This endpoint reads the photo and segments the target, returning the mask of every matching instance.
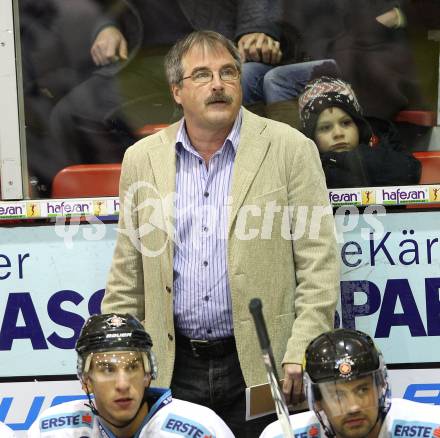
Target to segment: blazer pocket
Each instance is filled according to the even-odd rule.
[[[284,185],[282,186],[277,188],[252,197],[251,200],[259,203],[262,201],[279,200],[286,199],[287,197],[287,193],[286,186]]]

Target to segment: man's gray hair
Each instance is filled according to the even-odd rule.
[[[195,31],[175,43],[175,45],[170,49],[165,58],[164,64],[165,66],[165,71],[169,85],[177,85],[182,81],[184,74],[182,63],[182,59],[192,48],[197,46],[210,50],[218,50],[219,47],[223,47],[232,55],[236,67],[239,72],[241,72],[241,58],[238,50],[234,43],[221,34],[213,31]]]

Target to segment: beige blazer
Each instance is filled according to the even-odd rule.
[[[322,332],[332,328],[339,286],[339,266],[334,233],[334,223],[320,161],[315,143],[287,125],[260,117],[243,109],[243,121],[234,166],[230,193],[228,235],[228,273],[232,298],[234,331],[242,371],[248,386],[266,382],[266,376],[252,318],[248,310],[249,301],[255,296],[261,299],[276,362],[281,368],[282,363],[302,363],[305,349],[309,341]],[[175,356],[175,335],[173,319],[173,193],[175,189],[176,160],[175,145],[178,123],[155,134],[141,140],[127,150],[123,161],[120,185],[120,206],[119,232],[102,308],[103,312],[129,312],[142,319],[154,343],[153,349],[158,359],[158,386],[170,386]],[[297,233],[296,238],[290,239],[291,232]]]

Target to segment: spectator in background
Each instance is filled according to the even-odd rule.
[[[298,113],[298,98],[304,89],[305,85],[309,82],[311,75],[315,67],[321,66],[325,63],[335,63],[331,60],[316,60],[318,61],[300,62],[296,62],[291,64],[276,66],[269,65],[261,63],[245,63],[243,68],[245,72],[247,68],[253,68],[253,74],[248,76],[247,80],[243,82],[243,102],[250,109],[258,102],[262,102],[266,105],[264,112],[267,117],[286,123],[295,128],[299,129],[300,126]]]
[[[260,115],[266,116],[272,119],[286,123],[295,128],[299,128],[298,107],[298,98],[308,81],[314,68],[326,61],[333,62],[329,60],[304,61],[304,55],[301,51],[300,36],[291,31],[287,34],[281,34],[280,43],[282,49],[275,58],[261,57],[255,61],[251,58],[247,58],[247,62],[243,66],[242,80],[243,94],[243,104],[249,109]],[[280,8],[282,4],[280,0],[272,0],[269,13],[271,21],[279,21]]]
[[[374,118],[367,118],[363,117],[360,105],[354,92],[350,85],[342,80],[329,77],[322,77],[309,82],[299,100],[301,124],[303,132],[317,144],[326,178],[328,188],[368,186],[404,185],[417,184],[420,177],[421,167],[419,161],[404,150],[397,133],[391,122]]]
[[[60,1],[56,0],[20,0],[18,4],[20,16],[20,32],[24,103],[26,130],[27,160],[32,183],[38,185],[39,195],[47,194],[47,189],[55,172],[64,164],[72,152],[62,156],[65,152],[50,140],[49,115],[57,102],[77,85],[89,77],[93,70],[93,63],[88,53],[93,25],[99,14],[97,6],[93,0]]]
[[[212,29],[237,42],[242,58],[254,61],[276,62],[280,55],[278,28],[268,20],[269,0],[225,0],[218,2],[203,0],[116,0],[109,1],[101,0],[100,4],[104,12],[95,24],[95,37],[91,49],[92,58],[98,69],[89,79],[77,87],[56,106],[50,120],[54,145],[66,152],[61,152],[62,157],[71,153],[64,165],[91,162],[120,162],[127,146],[134,142],[136,130],[146,124],[169,123],[179,118],[179,113],[171,98],[168,85],[163,70],[163,57],[174,42],[192,31],[202,29]]]
[[[300,34],[302,49],[311,60],[329,59],[335,60],[341,72],[341,77],[351,83],[367,116],[371,116],[388,119],[401,110],[408,107],[416,109],[422,107],[419,85],[415,74],[412,56],[407,40],[405,15],[398,0],[284,0],[282,10],[279,15],[279,19],[284,25],[284,33]]]

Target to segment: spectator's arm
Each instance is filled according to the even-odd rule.
[[[94,31],[92,36],[91,51],[92,58],[96,65],[100,66],[105,65],[118,60],[123,60],[127,59],[129,50],[131,54],[140,41],[143,30],[143,23],[136,6],[125,0],[99,0],[98,3],[101,9],[101,13],[95,24]]]
[[[99,33],[104,29],[110,27],[116,27],[121,30],[120,22],[121,16],[127,12],[129,8],[124,0],[98,0],[97,3],[101,12],[95,23],[93,30],[92,37],[92,41],[95,41]]]
[[[101,30],[97,36],[91,48],[91,55],[94,62],[97,66],[103,66],[116,61],[127,59],[128,53],[127,41],[119,29],[113,26],[109,26]]]
[[[247,34],[260,33],[267,35],[276,41],[280,41],[281,37],[281,30],[278,24],[276,24],[276,15],[280,12],[281,8],[279,4],[279,0],[261,0],[257,1],[253,0],[237,0],[236,31],[235,39],[237,41],[243,36]]]

